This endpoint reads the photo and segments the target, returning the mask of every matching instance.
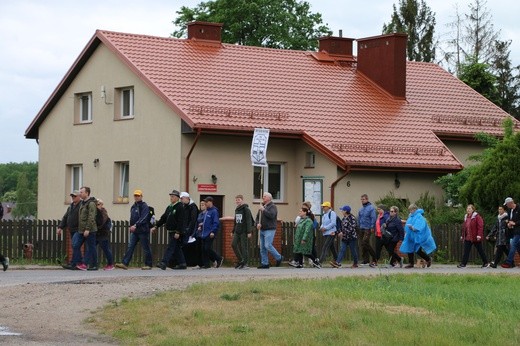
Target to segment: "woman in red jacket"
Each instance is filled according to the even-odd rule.
[[[463,241],[464,249],[462,261],[457,267],[462,268],[466,267],[469,258],[469,254],[473,244],[478,252],[482,260],[482,267],[488,267],[489,265],[487,258],[482,246],[484,223],[482,218],[475,210],[474,205],[470,204],[466,208],[467,213],[464,218],[464,222],[462,226],[462,232],[461,241]]]

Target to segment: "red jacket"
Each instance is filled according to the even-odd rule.
[[[474,242],[481,242],[484,237],[483,233],[484,229],[484,223],[482,217],[475,211],[469,219],[467,214],[465,215],[464,222],[462,226],[462,236],[463,240]],[[481,236],[479,240],[477,240],[477,236]]]

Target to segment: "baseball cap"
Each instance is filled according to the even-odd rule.
[[[136,196],[142,196],[142,191],[138,189],[134,191],[133,195]]]
[[[210,201],[213,202],[213,197],[209,196],[205,198],[204,201],[206,202]]]
[[[514,202],[513,198],[509,197],[507,197],[504,202],[504,205],[508,205],[506,204],[509,203]]]
[[[79,195],[79,190],[74,190],[70,195],[70,196],[74,196],[74,197]]]
[[[349,205],[345,205],[341,207],[340,210],[347,212],[349,212],[350,213],[351,211],[351,207]]]
[[[189,193],[185,192],[181,192],[180,194],[180,198],[186,197],[190,198],[190,197]]]
[[[172,192],[168,194],[171,196],[174,195],[178,197],[180,197],[180,192],[176,190],[172,190]]]
[[[321,204],[323,205],[320,206],[325,207],[331,208],[331,203],[328,201],[325,202]]]

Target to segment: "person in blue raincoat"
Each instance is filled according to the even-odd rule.
[[[426,220],[423,215],[424,211],[423,209],[418,209],[417,205],[411,204],[408,209],[410,213],[405,225],[405,236],[400,248],[400,252],[409,254],[408,255],[409,264],[405,268],[414,268],[414,255],[417,251],[418,255],[426,261],[426,266],[430,268],[432,261],[430,254],[436,249],[436,245],[429,227]]]

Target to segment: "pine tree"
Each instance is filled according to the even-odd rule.
[[[498,96],[498,105],[505,111],[516,118],[520,116],[520,67],[513,68],[511,65],[510,54],[510,49],[511,41],[496,41],[495,44],[496,54],[493,59],[492,66],[493,71],[496,77],[496,84]]]
[[[390,23],[383,25],[383,34],[396,33],[405,33],[408,35],[407,48],[407,58],[412,61],[434,62],[436,46],[434,42],[434,33],[436,21],[435,15],[426,4],[424,0],[419,1],[415,0],[399,0],[399,10],[394,3],[393,8],[393,12]]]

